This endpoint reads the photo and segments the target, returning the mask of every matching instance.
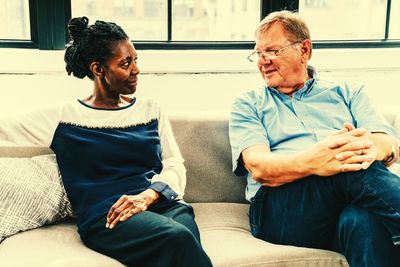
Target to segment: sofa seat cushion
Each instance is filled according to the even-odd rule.
[[[272,244],[253,237],[250,232],[248,220],[248,204],[220,203],[194,203],[193,205],[201,234],[202,245],[210,257],[214,265],[220,267],[224,266],[228,267],[237,266],[303,266],[348,266],[346,259],[342,255],[330,251]]]
[[[86,247],[81,241],[77,232],[77,228],[73,221],[69,221],[53,225],[46,226],[14,235],[4,240],[0,246],[0,252],[1,266],[14,267],[23,267],[27,266],[34,267],[73,267],[77,266],[94,267],[120,267],[124,266],[116,260],[96,252]]]
[[[201,235],[202,245],[210,257],[215,267],[256,266],[316,266],[326,267],[335,266],[348,266],[344,257],[334,252],[290,246],[275,245],[255,238],[251,235],[247,220],[248,204],[222,203],[195,203],[193,205]],[[34,267],[69,267],[74,266],[97,267],[119,267],[124,266],[117,261],[104,255],[98,253],[84,246],[77,233],[77,228],[73,221],[68,221],[61,223],[43,227],[13,235],[2,242],[0,246],[0,252],[1,266],[16,267],[23,267],[27,266]]]

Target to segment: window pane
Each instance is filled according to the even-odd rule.
[[[114,22],[121,26],[127,33],[132,40],[152,40],[165,41],[167,38],[167,0],[71,0],[71,7],[72,17],[85,16],[89,17],[89,24],[93,24],[97,20],[101,20]]]
[[[254,40],[254,31],[258,22],[260,21],[260,1],[250,0],[172,0],[172,39],[175,41],[250,41]]]
[[[389,39],[400,39],[400,0],[392,0],[391,3],[391,11],[390,22],[389,35]]]
[[[380,39],[384,38],[386,18],[386,0],[299,0],[299,12],[306,20],[310,28],[311,34],[313,40],[349,40],[372,39]]]
[[[29,5],[28,0],[16,0],[12,1],[8,0],[0,0],[0,16],[2,20],[0,24],[0,39],[14,39],[31,40],[30,26],[29,11]]]

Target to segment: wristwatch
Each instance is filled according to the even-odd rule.
[[[392,143],[391,146],[391,152],[390,156],[386,159],[381,162],[386,166],[390,165],[390,164],[396,157],[396,152],[395,147]]]

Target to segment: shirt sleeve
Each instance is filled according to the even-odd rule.
[[[371,132],[382,132],[392,136],[396,138],[395,130],[379,112],[376,108],[372,100],[368,96],[366,88],[364,86],[360,86],[353,90],[350,99],[349,107],[354,119],[356,128],[364,128]]]
[[[0,146],[44,146],[49,147],[51,143],[53,136],[59,121],[60,109],[56,107],[51,107],[11,116],[4,116],[0,117]]]
[[[229,136],[232,154],[232,165],[233,171],[236,175],[241,176],[245,175],[248,173],[240,159],[241,154],[243,150],[253,145],[264,144],[269,146],[269,142],[266,130],[262,123],[259,112],[257,111],[257,107],[255,97],[253,97],[249,94],[244,94],[236,99],[233,104],[231,110],[229,124]]]
[[[172,129],[169,121],[165,114],[163,114],[159,109],[159,132],[161,147],[162,165],[162,169],[160,173],[152,177],[152,183],[149,188],[151,188],[164,196],[167,201],[173,201],[177,199],[183,199],[184,191],[186,184],[186,170],[183,163],[184,162],[177,144],[173,135]]]

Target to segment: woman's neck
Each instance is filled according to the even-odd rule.
[[[82,99],[83,102],[93,107],[98,108],[106,108],[104,109],[111,108],[120,108],[128,105],[132,102],[125,97],[121,95],[114,96],[105,95],[97,93],[94,90],[93,94],[86,98]]]

